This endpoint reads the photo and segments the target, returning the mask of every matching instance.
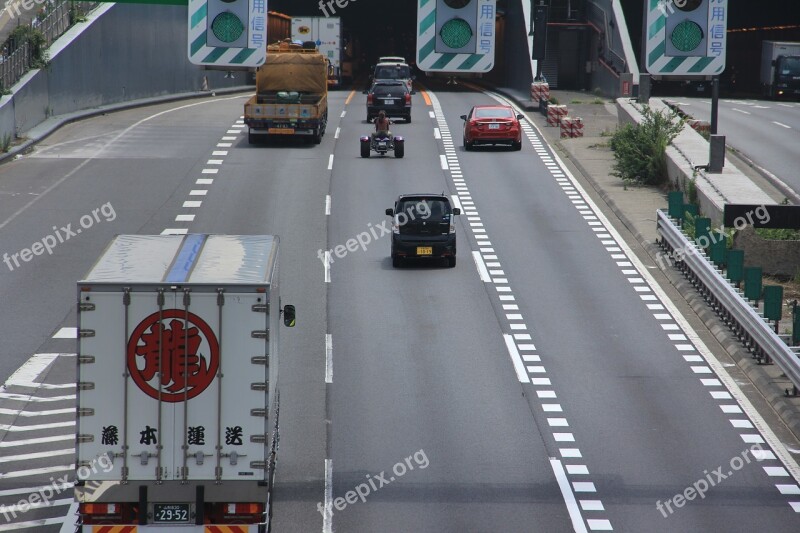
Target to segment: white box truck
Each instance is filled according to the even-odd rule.
[[[329,73],[328,78],[329,86],[339,86],[342,81],[342,29],[340,17],[293,17],[291,29],[292,41],[314,41],[319,50],[328,61],[329,65]]]
[[[800,42],[770,41],[762,41],[762,48],[761,73],[760,79],[763,95],[769,98],[784,98],[789,97],[800,98]]]
[[[204,533],[210,531],[230,533],[265,533],[270,530],[271,496],[278,444],[279,393],[278,389],[279,325],[281,315],[286,326],[294,326],[294,306],[281,308],[278,277],[279,239],[274,235],[117,235],[78,286],[78,390],[75,499],[78,504],[78,532],[85,533],[104,531]]]

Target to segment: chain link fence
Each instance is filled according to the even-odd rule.
[[[0,93],[5,94],[30,68],[38,68],[44,65],[47,59],[47,50],[57,38],[64,34],[70,27],[84,18],[87,13],[99,5],[99,2],[77,2],[70,0],[50,0],[42,5],[40,12],[29,24],[18,26],[0,50]],[[25,30],[19,31],[20,27],[24,26]]]

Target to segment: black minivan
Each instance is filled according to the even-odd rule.
[[[446,259],[449,268],[456,267],[456,233],[454,216],[460,215],[460,209],[451,207],[450,199],[444,194],[406,194],[398,197],[393,208],[386,209],[386,214],[393,217],[391,253],[393,267],[398,268],[405,259]]]

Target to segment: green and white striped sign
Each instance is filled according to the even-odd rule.
[[[257,67],[265,63],[267,42],[267,0],[235,0],[227,3],[221,0],[188,0],[188,57],[193,64],[216,67]],[[240,10],[242,17],[236,11],[235,1],[248,4]],[[225,42],[231,42],[232,46],[220,46]],[[213,20],[209,21],[209,12],[212,12]]]
[[[418,0],[417,43],[417,65],[422,71],[450,72],[454,73],[465,72],[481,73],[490,71],[494,67],[495,55],[495,32],[496,0]]]
[[[719,75],[724,71],[726,56],[726,40],[728,7],[727,0],[647,0],[647,27],[646,68],[649,73],[655,75]]]

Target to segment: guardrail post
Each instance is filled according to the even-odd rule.
[[[792,345],[796,346],[800,345],[800,308],[796,299],[792,304],[793,323],[792,340]]]
[[[753,301],[757,307],[762,293],[762,267],[746,267],[744,270],[744,283],[745,287],[744,294],[746,299]]]
[[[731,249],[727,251],[727,256],[726,260],[727,264],[727,277],[738,289],[744,278],[744,251]]]
[[[681,220],[683,216],[684,196],[682,191],[674,191],[668,193],[668,212],[669,216],[675,219]]]

